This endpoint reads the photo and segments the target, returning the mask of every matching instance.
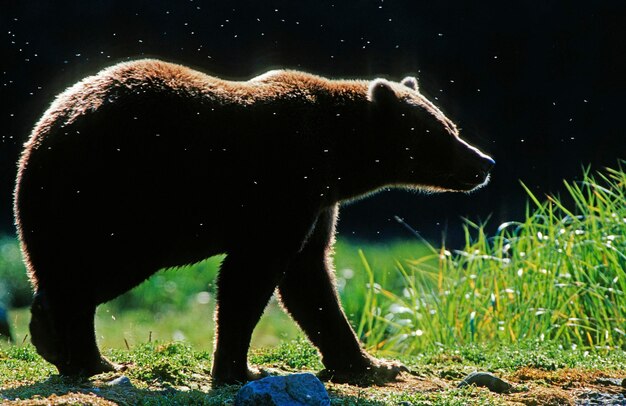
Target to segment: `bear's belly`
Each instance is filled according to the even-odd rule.
[[[33,262],[48,264],[48,268],[35,266],[37,273],[63,272],[63,262],[69,259],[87,265],[95,260],[108,269],[110,277],[124,277],[130,269],[143,277],[160,268],[184,265],[250,245],[268,244],[272,242],[289,244],[291,250],[302,245],[319,209],[310,197],[319,195],[319,191],[308,190],[310,182],[292,181],[301,164],[308,171],[313,165],[305,162],[283,142],[285,137],[275,128],[267,129],[272,138],[240,119],[234,122],[222,119],[207,121],[194,110],[178,107],[178,120],[171,120],[163,114],[152,114],[153,121],[142,120],[150,109],[162,109],[154,99],[150,104],[136,103],[122,109],[113,107],[86,115],[72,124],[43,135],[39,148],[33,148],[20,180],[17,206],[23,237],[34,257]],[[293,155],[293,162],[285,162],[285,158]],[[70,250],[70,256],[57,254]]]
[[[305,201],[303,190],[285,184],[280,174],[272,174],[275,183],[267,185],[260,171],[251,171],[238,160],[205,159],[197,152],[182,157],[172,147],[167,158],[158,150],[151,156],[145,151],[120,151],[103,148],[99,153],[84,154],[77,145],[74,153],[42,149],[43,154],[34,154],[21,179],[20,192],[20,221],[31,252],[58,257],[58,252],[70,249],[73,260],[87,264],[96,259],[109,269],[110,277],[124,277],[128,268],[139,269],[143,278],[160,268],[185,265],[252,244],[290,239],[289,243],[296,247],[305,237],[310,224],[292,224],[292,218],[305,218],[305,211],[310,210],[306,221],[313,221],[315,214],[306,205],[294,203]],[[50,263],[56,259],[42,258],[41,262]],[[145,154],[141,160],[136,160],[137,154]],[[47,272],[42,266],[37,272]]]

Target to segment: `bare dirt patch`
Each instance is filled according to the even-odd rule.
[[[530,368],[523,368],[515,372],[495,375],[514,385],[509,393],[495,394],[484,388],[469,387],[462,389],[456,388],[462,379],[457,376],[423,376],[404,373],[398,381],[381,386],[361,387],[344,384],[325,383],[334,405],[386,405],[489,404],[538,406],[543,405],[599,405],[608,400],[619,406],[626,393],[626,388],[611,383],[619,383],[626,375],[626,371],[581,370],[568,368],[552,371]],[[115,376],[107,374],[99,379],[94,379],[77,384],[57,388],[47,395],[35,395],[27,399],[3,400],[5,405],[119,405],[132,404],[140,393],[153,395],[155,403],[173,395],[195,392],[193,398],[203,404],[215,404],[232,405],[238,386],[215,391],[210,389],[210,379],[208,375],[192,379],[183,386],[143,385],[109,389],[106,384]]]
[[[590,393],[605,394],[605,399],[613,399],[619,403],[619,395],[626,395],[626,388],[615,385],[609,385],[606,378],[612,378],[616,383],[626,376],[626,371],[612,371],[608,373],[601,371],[589,371],[574,369],[565,369],[554,371],[547,371],[530,368],[524,368],[512,373],[499,376],[514,386],[509,393],[501,394],[490,393],[487,388],[468,388],[464,394],[468,403],[479,404],[486,400],[495,404],[536,406],[543,405],[571,405],[584,404],[581,399],[588,398]],[[348,396],[352,398],[367,399],[385,399],[389,394],[418,395],[424,403],[418,402],[414,404],[437,404],[437,400],[450,399],[454,397],[460,379],[444,379],[436,377],[423,377],[403,374],[400,381],[377,387],[369,388],[363,388],[347,385],[327,384],[328,390],[338,396]]]

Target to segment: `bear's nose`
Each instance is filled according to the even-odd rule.
[[[485,174],[489,173],[495,164],[495,160],[490,157],[486,155],[484,155],[481,160],[481,169]]]

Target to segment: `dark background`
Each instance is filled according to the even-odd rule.
[[[108,65],[129,59],[149,56],[186,64],[218,77],[243,80],[272,68],[290,67],[334,78],[372,78],[383,76],[397,81],[410,73],[419,77],[421,90],[462,128],[463,137],[497,159],[491,184],[474,194],[422,195],[393,190],[350,205],[341,212],[340,235],[378,241],[411,235],[392,218],[396,214],[430,240],[438,241],[446,232],[449,244],[458,244],[461,238],[461,217],[486,220],[491,231],[504,221],[522,218],[527,198],[519,183],[520,179],[538,195],[563,191],[562,180],[580,178],[582,165],[591,165],[593,169],[617,165],[618,159],[626,158],[626,146],[623,116],[626,81],[626,1],[531,1],[527,2],[379,0],[345,1],[146,1],[21,1],[3,0],[0,19],[0,234],[13,234],[11,199],[17,156],[30,131],[55,95],[80,79]]]

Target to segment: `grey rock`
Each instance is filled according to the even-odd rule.
[[[626,398],[624,394],[618,393],[619,394],[597,392],[593,391],[588,392],[584,393],[575,401],[576,406],[622,406],[626,405]]]
[[[512,385],[505,381],[497,377],[490,373],[484,372],[473,372],[468,375],[458,386],[459,388],[471,385],[474,385],[480,387],[486,387],[491,391],[497,393],[503,393],[507,392],[512,389]]]
[[[133,386],[129,378],[123,375],[119,377],[110,381],[106,384],[107,386],[118,387],[131,387]]]
[[[330,405],[330,398],[324,386],[320,380],[312,374],[308,373],[303,373],[284,376],[277,376],[267,377],[256,381],[250,382],[242,387],[237,394],[235,400],[235,406],[296,406],[300,405],[313,406],[325,406]]]

